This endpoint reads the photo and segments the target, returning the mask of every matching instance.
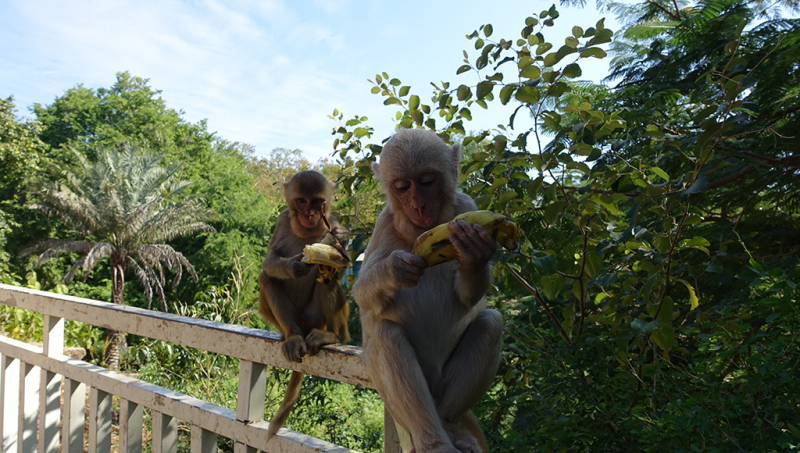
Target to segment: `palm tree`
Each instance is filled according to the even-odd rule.
[[[214,219],[213,212],[200,204],[199,200],[183,193],[190,183],[176,178],[177,164],[164,168],[159,165],[162,156],[125,144],[118,149],[98,149],[96,163],[90,163],[81,153],[75,152],[82,164],[81,173],[65,172],[66,178],[49,191],[42,202],[31,207],[59,217],[83,239],[45,239],[22,250],[19,256],[41,252],[35,266],[57,256],[62,251],[78,253],[79,257],[64,277],[64,282],[68,284],[78,269],[82,271],[84,280],[101,259],[110,257],[112,277],[112,303],[123,304],[125,270],[130,267],[143,285],[149,309],[154,291],[159,296],[163,308],[166,312],[164,267],[174,272],[172,287],[178,285],[185,267],[196,283],[198,279],[192,264],[181,253],[165,243],[174,238],[199,232],[215,232],[214,228],[203,222]],[[104,358],[109,368],[118,369],[119,347],[125,342],[124,332],[109,329]]]

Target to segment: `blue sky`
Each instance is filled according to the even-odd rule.
[[[517,38],[527,16],[550,7],[550,1],[351,1],[256,0],[238,1],[201,0],[197,1],[171,0],[104,1],[96,0],[3,0],[0,5],[0,97],[14,96],[19,116],[32,116],[29,110],[33,103],[48,104],[78,83],[90,88],[110,87],[119,71],[150,79],[150,86],[159,90],[168,107],[184,111],[184,118],[192,122],[207,119],[209,129],[224,139],[252,144],[260,157],[277,147],[302,150],[311,161],[331,154],[335,122],[327,117],[337,108],[347,119],[357,114],[367,116],[376,131],[375,141],[390,134],[395,125],[392,120],[397,109],[383,106],[381,97],[371,94],[368,80],[381,71],[399,79],[425,100],[432,92],[430,82],[477,83],[474,72],[455,76],[466,49],[472,61],[477,52],[465,36],[485,23],[493,24],[493,38]],[[591,2],[584,10],[557,7],[562,15],[545,36],[558,46],[575,24],[587,29],[602,17]],[[607,60],[582,63],[585,78],[600,80],[607,70]],[[475,112],[471,129],[494,126],[504,118]],[[619,29],[612,17],[606,17],[606,28]]]

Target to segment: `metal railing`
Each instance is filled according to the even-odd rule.
[[[0,336],[0,432],[2,436],[2,452],[83,453],[88,388],[88,449],[89,453],[110,451],[112,439],[112,396],[119,397],[119,430],[117,450],[125,453],[142,451],[143,408],[151,409],[152,453],[175,453],[178,447],[178,420],[191,424],[191,452],[216,452],[218,435],[231,439],[236,453],[274,452],[291,453],[329,452],[342,453],[353,451],[310,436],[283,428],[270,442],[266,442],[268,422],[263,419],[268,366],[275,366],[354,385],[373,388],[359,354],[361,348],[339,345],[325,347],[317,356],[303,358],[303,363],[287,362],[280,350],[280,336],[276,333],[182,316],[0,284],[0,303],[43,314],[43,346],[39,347]],[[64,355],[64,318],[240,359],[238,393],[235,411]],[[401,451],[394,421],[384,412],[384,451],[394,453]]]

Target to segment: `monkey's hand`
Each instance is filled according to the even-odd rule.
[[[294,278],[299,278],[308,275],[315,265],[302,262],[303,256],[305,256],[301,253],[287,259],[287,263]]]
[[[349,231],[345,228],[339,225],[338,225],[331,228],[331,233],[336,239],[342,247],[346,249],[349,241]]]
[[[410,289],[416,287],[427,265],[423,258],[402,250],[395,250],[388,258],[386,263],[388,268],[389,286],[393,289],[397,290]]]
[[[339,343],[339,339],[333,332],[316,329],[312,329],[310,333],[306,336],[305,340],[308,350],[309,355],[316,355],[321,347],[330,344]]]
[[[307,352],[307,346],[302,336],[298,335],[293,335],[286,339],[282,344],[282,352],[287,360],[300,363],[302,362],[302,358]]]
[[[451,232],[449,238],[453,245],[456,251],[456,258],[459,264],[459,269],[481,269],[490,261],[497,248],[496,241],[484,228],[477,224],[470,225],[462,219],[458,219],[448,223],[448,228]]]

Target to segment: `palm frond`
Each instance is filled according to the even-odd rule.
[[[124,145],[116,149],[98,149],[96,162],[89,162],[80,152],[74,151],[82,165],[73,171],[66,171],[63,183],[56,183],[54,187],[35,208],[58,216],[85,235],[98,238],[99,243],[83,242],[81,246],[76,245],[76,241],[54,240],[32,246],[23,251],[45,250],[39,261],[56,256],[61,249],[71,249],[84,255],[72,267],[66,276],[69,281],[80,267],[86,275],[104,256],[122,256],[126,267],[130,265],[144,287],[145,295],[150,306],[154,292],[158,295],[166,311],[164,267],[174,272],[173,288],[179,283],[185,269],[198,281],[195,270],[186,258],[164,242],[179,236],[201,232],[217,232],[205,222],[216,218],[215,212],[203,206],[202,199],[186,196],[185,192],[192,183],[175,179],[180,165],[160,166],[161,155],[145,152],[135,146]]]
[[[84,261],[84,257],[79,257],[73,264],[63,279],[64,284],[69,284],[74,276],[75,272],[82,266]],[[88,274],[84,272],[84,282]]]
[[[166,206],[145,222],[140,232],[140,241],[153,243],[168,241],[177,237],[198,232],[217,232],[214,228],[202,221],[215,218],[213,211],[189,201],[178,205]]]
[[[110,244],[106,242],[99,242],[87,253],[84,262],[83,268],[84,272],[88,272],[92,270],[96,265],[99,260],[104,257],[111,255],[114,251],[114,247]]]

